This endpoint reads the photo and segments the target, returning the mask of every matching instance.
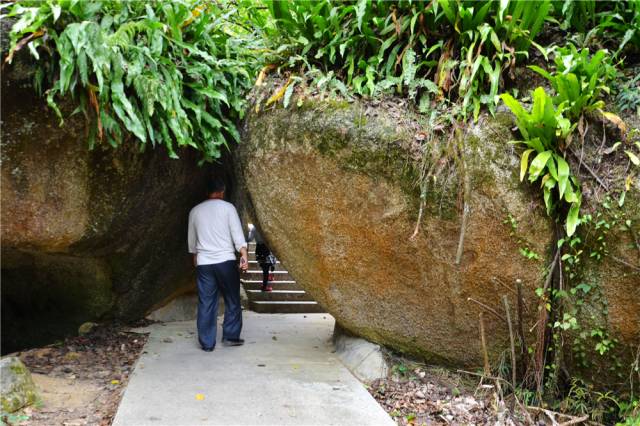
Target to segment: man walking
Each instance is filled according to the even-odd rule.
[[[218,305],[218,290],[222,291],[225,307],[222,342],[226,346],[239,346],[245,342],[240,337],[242,326],[242,316],[240,298],[240,286],[239,271],[236,262],[236,250],[241,254],[240,269],[244,271],[248,270],[248,258],[247,245],[238,214],[234,206],[224,200],[225,185],[222,179],[213,179],[208,184],[208,199],[194,207],[189,214],[188,239],[188,248],[193,257],[197,270],[197,282],[199,299],[197,313],[197,326],[199,342],[203,350],[209,352],[214,350],[216,342],[216,328]]]

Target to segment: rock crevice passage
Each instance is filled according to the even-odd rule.
[[[275,270],[271,272],[274,279],[270,282],[274,290],[270,292],[262,292],[263,273],[258,263],[255,259],[255,243],[251,242],[249,246],[249,270],[241,276],[241,282],[249,301],[249,310],[260,313],[321,313],[325,311],[295,280],[280,261],[275,265]]]

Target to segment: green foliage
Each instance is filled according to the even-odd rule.
[[[540,255],[530,248],[530,243],[519,234],[518,229],[518,223],[515,217],[511,213],[507,213],[507,218],[502,222],[505,224],[509,224],[511,229],[510,236],[513,237],[517,240],[519,247],[519,252],[521,255],[529,260],[540,261],[541,259]]]
[[[620,412],[621,399],[611,392],[604,392],[596,391],[592,386],[577,378],[572,378],[567,396],[558,404],[558,408],[566,412],[570,412],[579,415],[589,414],[590,419],[599,423],[605,422],[610,425],[609,420],[618,416]]]
[[[32,417],[20,411],[12,413],[8,413],[3,411],[4,412],[0,412],[0,426],[11,425],[23,423],[28,421]]]
[[[614,56],[618,56],[626,47],[630,47],[637,52],[640,48],[640,0],[625,0],[627,1],[605,2],[598,2],[613,8],[603,11],[596,14],[596,19],[598,23],[597,28],[598,34],[616,50]]]
[[[177,146],[192,146],[204,153],[204,159],[218,158],[222,146],[239,137],[234,122],[243,115],[244,97],[257,69],[264,65],[277,64],[291,72],[291,79],[274,100],[290,104],[296,85],[310,83],[320,90],[338,93],[347,98],[355,95],[374,96],[385,93],[400,94],[414,100],[422,112],[434,111],[443,101],[455,103],[456,114],[477,116],[484,105],[493,113],[505,77],[512,77],[516,61],[528,58],[532,44],[546,56],[545,49],[533,42],[552,12],[563,28],[587,30],[595,25],[603,38],[623,37],[618,49],[637,43],[640,0],[623,1],[609,6],[596,1],[506,0],[425,0],[403,1],[361,0],[228,1],[214,2],[195,0],[134,2],[86,0],[27,0],[0,6],[18,20],[12,29],[10,61],[16,51],[26,47],[40,63],[35,84],[46,96],[48,103],[61,117],[59,99],[71,95],[79,105],[75,112],[84,114],[91,124],[89,138],[91,145],[103,140],[117,147],[129,132],[144,146],[163,145],[173,157]],[[570,47],[556,55],[557,69],[551,81],[557,93],[556,104],[572,98],[566,116],[575,120],[575,112],[600,108],[600,92],[608,92],[607,81],[612,75],[611,60],[599,51],[587,62],[588,52]],[[636,106],[631,88],[619,96],[624,106]],[[572,64],[562,72],[559,65],[571,56]]]
[[[607,215],[599,211],[595,215],[587,214],[580,217],[581,189],[577,177],[572,174],[568,163],[564,157],[573,131],[577,125],[570,118],[582,120],[584,113],[599,107],[598,101],[593,101],[604,89],[586,82],[599,78],[601,86],[606,83],[607,70],[600,57],[593,61],[584,53],[571,50],[556,58],[557,70],[547,76],[550,80],[562,75],[580,75],[581,91],[568,91],[553,98],[540,87],[533,92],[533,103],[529,111],[507,93],[501,97],[514,114],[526,149],[521,156],[520,179],[528,175],[530,182],[541,181],[548,213],[565,221],[566,237],[559,240],[557,248],[560,254],[562,285],[546,289],[540,288],[535,292],[553,320],[549,324],[551,331],[551,354],[557,354],[545,363],[544,391],[557,399],[561,377],[562,357],[571,356],[576,364],[586,368],[600,367],[600,363],[592,364],[592,360],[606,357],[607,373],[622,376],[623,366],[616,350],[618,341],[610,335],[606,326],[596,325],[589,328],[579,320],[585,316],[583,309],[589,299],[589,305],[606,318],[608,314],[607,301],[597,283],[582,274],[586,256],[596,262],[608,254],[606,237],[610,229],[622,222],[631,230],[630,220],[624,220],[623,213],[611,213]],[[559,408],[577,413],[589,413],[593,420],[613,419],[621,417],[620,402],[609,393],[587,392],[575,383]],[[620,126],[619,117],[603,112],[603,116]],[[567,335],[571,335],[571,354],[564,351]],[[580,236],[575,232],[578,224],[589,228]],[[602,206],[605,212],[613,209],[608,199]],[[632,151],[625,149],[630,163],[635,164]],[[621,192],[618,205],[623,206],[625,192]],[[619,141],[610,151],[623,144]]]
[[[561,30],[572,32],[574,36],[581,36],[585,42],[597,40],[597,44],[607,46],[614,52],[613,56],[617,57],[625,50],[631,53],[637,52],[640,45],[640,0],[599,1],[593,0],[554,0],[551,14]]]
[[[567,235],[573,235],[579,223],[579,211],[582,197],[579,183],[575,175],[571,173],[570,168],[562,153],[563,143],[576,125],[563,116],[564,103],[555,108],[552,98],[540,87],[533,92],[533,104],[530,111],[526,111],[520,103],[508,94],[502,94],[502,99],[515,115],[518,128],[524,140],[518,143],[524,144],[527,148],[523,153],[521,158],[520,177],[522,181],[527,174],[530,182],[541,181],[547,213],[551,215],[556,214],[557,203],[567,203],[568,211],[565,218]],[[533,160],[529,163],[529,157],[534,154]],[[557,188],[557,198],[553,195]]]
[[[570,43],[564,48],[557,49],[554,61],[556,66],[556,70],[550,73],[537,66],[528,66],[533,70],[550,81],[556,93],[554,100],[555,105],[565,104],[567,109],[567,116],[575,122],[584,113],[592,112],[604,108],[602,97],[610,92],[608,85],[618,74],[611,62],[611,58],[606,50],[599,50],[593,55],[589,55],[589,49],[584,48],[579,51]]]
[[[613,419],[622,419],[624,423],[614,423],[617,425],[632,425],[637,426],[640,421],[640,401],[636,398],[630,397],[627,395],[621,397],[610,391],[606,392],[596,391],[592,386],[577,378],[573,378],[567,396],[558,404],[558,408],[565,412],[569,412],[577,414],[588,414],[591,419],[599,423],[613,424]]]
[[[635,426],[640,425],[640,399],[635,399],[628,402],[619,402],[618,405],[620,409],[620,416],[624,422],[616,423],[616,426]],[[639,371],[636,365],[635,373],[638,373]]]
[[[627,219],[626,212],[617,208],[621,205],[608,196],[593,214],[585,214],[581,219],[581,234],[559,240],[558,247],[562,252],[563,275],[565,279],[565,289],[556,289],[551,292],[553,305],[562,307],[562,316],[553,323],[554,353],[568,347],[567,343],[571,342],[570,351],[565,351],[563,357],[570,357],[575,365],[581,367],[581,373],[575,372],[568,392],[561,400],[557,408],[577,414],[589,414],[592,420],[609,424],[615,420],[630,416],[634,409],[634,395],[623,394],[617,397],[613,392],[599,392],[586,383],[592,383],[602,374],[609,376],[615,375],[621,381],[630,380],[630,389],[634,388],[635,377],[639,378],[638,359],[629,366],[624,366],[619,357],[618,340],[610,335],[607,326],[608,306],[607,297],[595,278],[584,273],[584,262],[599,262],[609,255],[607,240],[611,230],[628,231],[633,235],[631,220]],[[556,371],[558,362],[554,361],[549,367]],[[601,317],[596,320],[595,313]],[[585,379],[577,378],[584,375]]]
[[[621,422],[616,423],[616,426],[635,426],[640,425],[640,415],[632,415],[625,418],[623,423]]]
[[[537,253],[526,247],[523,247],[519,249],[520,254],[524,257],[530,260],[538,260],[541,258],[540,257]]]
[[[484,1],[438,0],[431,2],[425,0],[392,2],[375,0],[337,2],[329,0],[284,2],[268,0],[267,6],[275,23],[265,28],[265,33],[273,46],[271,61],[305,72],[316,70],[331,74],[331,79],[341,80],[356,94],[372,96],[392,89],[418,102],[423,110],[435,99],[463,100],[463,115],[472,110],[477,117],[481,105],[487,105],[492,112],[495,107],[503,73],[513,67],[517,59],[526,58],[530,44],[540,30],[550,6],[550,1]]]
[[[402,377],[408,376],[410,372],[409,368],[406,364],[402,363],[399,363],[392,366],[392,373],[396,374]]]
[[[570,43],[567,47],[557,49],[554,61],[557,68],[551,73],[537,66],[528,66],[533,70],[549,80],[556,93],[552,98],[540,87],[534,91],[531,112],[526,111],[518,101],[508,94],[502,94],[503,101],[515,115],[517,124],[527,148],[521,156],[520,177],[522,181],[528,172],[529,181],[533,183],[540,179],[548,215],[554,215],[561,211],[567,211],[565,220],[567,236],[572,236],[580,223],[579,212],[581,204],[581,190],[577,177],[571,173],[569,165],[565,158],[565,152],[571,143],[574,129],[582,122],[584,114],[599,111],[604,118],[621,127],[621,119],[614,114],[603,112],[604,102],[601,98],[610,91],[608,84],[618,75],[606,50],[599,50],[592,56],[586,48],[579,51]],[[567,208],[556,209],[558,203],[567,205]],[[552,192],[556,187],[558,191],[557,198]],[[528,157],[535,155],[530,164]],[[630,158],[633,163],[633,152]]]
[[[640,74],[637,74],[636,76],[628,80],[622,82],[617,86],[616,105],[620,111],[626,111],[635,112],[637,116],[640,116]]]
[[[15,3],[7,15],[18,19],[11,32],[11,53],[26,43],[35,58],[47,57],[47,71],[37,73],[36,87],[44,89],[49,104],[63,121],[58,99],[70,94],[79,105],[75,112],[81,112],[90,122],[89,140],[90,146],[103,140],[116,147],[124,141],[126,131],[131,133],[143,148],[148,144],[165,146],[171,157],[176,157],[175,147],[192,146],[202,152],[205,160],[219,158],[222,147],[239,137],[234,121],[242,115],[244,104],[243,93],[250,85],[252,77],[251,64],[256,61],[249,55],[246,43],[238,31],[239,27],[228,18],[237,11],[222,8],[215,3],[186,0],[167,2],[83,1],[53,0]]]
[[[558,7],[558,3],[562,3],[560,10],[564,19],[560,26],[561,29],[567,30],[573,28],[581,32],[586,32],[587,30],[595,25],[596,0],[564,0],[561,2],[556,2],[554,6]]]

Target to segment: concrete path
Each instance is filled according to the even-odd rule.
[[[327,314],[258,314],[245,311],[243,334],[245,345],[241,347],[224,347],[219,344],[213,353],[201,352],[196,342],[194,321],[154,324],[149,329],[151,333],[142,355],[132,375],[113,423],[117,426],[150,425],[396,425],[369,394],[363,385],[345,368],[334,354],[330,339],[334,324],[333,318]]]

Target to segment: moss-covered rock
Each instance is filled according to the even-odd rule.
[[[305,94],[288,109],[253,107],[244,124],[243,143],[236,153],[238,175],[247,197],[243,213],[262,228],[264,236],[298,281],[350,332],[435,362],[472,366],[481,364],[478,315],[483,310],[490,352],[494,359],[508,346],[502,299],[505,294],[514,310],[514,281],[521,278],[524,289],[524,329],[528,343],[536,341],[538,304],[535,289],[540,286],[555,248],[554,225],[545,210],[537,187],[519,181],[519,155],[509,141],[515,138],[513,115],[501,112],[492,117],[483,114],[478,123],[459,129],[457,136],[427,127],[420,116],[393,105],[402,101],[393,99],[377,103],[333,101]],[[628,192],[624,207],[609,210],[611,220],[618,214],[617,224],[607,234],[608,254],[599,262],[584,255],[581,274],[598,288],[579,305],[581,332],[601,329],[604,337],[618,343],[605,358],[597,353],[594,340],[589,338],[590,367],[581,376],[603,384],[605,379],[620,382],[613,370],[627,372],[640,341],[640,253],[637,249],[640,222],[639,185],[636,181]],[[583,214],[596,212],[597,193],[590,184],[583,187]],[[564,333],[567,350],[563,365],[576,374],[580,366],[570,349],[575,336]],[[412,238],[421,205],[420,175],[429,174],[420,231]],[[626,176],[627,162],[614,161],[608,171],[617,176]],[[465,205],[468,210],[464,238],[460,240]],[[596,126],[589,137],[601,136],[603,128]],[[592,232],[584,224],[578,233]],[[601,146],[601,140],[586,145]]]
[[[423,126],[410,112],[356,103],[334,109],[328,102],[306,99],[303,108],[277,108],[257,113],[254,108],[246,119],[243,144],[237,150],[237,171],[249,197],[248,206],[267,240],[298,281],[350,332],[431,361],[462,365],[479,365],[481,358],[478,321],[482,303],[500,312],[504,293],[515,307],[513,292],[516,279],[524,280],[527,309],[525,323],[528,329],[535,321],[535,288],[541,284],[543,261],[552,242],[552,229],[543,209],[517,177],[518,156],[507,143],[512,137],[509,117],[485,118],[453,139]],[[424,154],[427,167],[446,164],[429,185],[420,230],[412,239],[420,205],[419,174]],[[486,330],[494,358],[506,347],[507,324],[485,311]],[[538,261],[527,260],[518,253],[523,241],[541,257]],[[464,206],[468,209],[460,262],[456,263]],[[517,231],[505,222],[510,215],[519,225]],[[425,140],[424,135],[432,132],[435,137]],[[465,196],[465,183],[470,189]]]
[[[567,339],[567,346],[571,345],[570,360],[572,364],[577,366],[582,376],[591,381],[604,385],[610,386],[628,383],[629,374],[632,369],[632,363],[637,362],[637,353],[640,343],[640,183],[636,183],[626,195],[624,205],[620,207],[614,202],[607,203],[608,208],[600,207],[601,216],[595,222],[606,221],[607,227],[601,224],[597,230],[594,222],[579,230],[583,239],[587,233],[602,238],[607,251],[601,258],[591,257],[591,253],[597,251],[589,247],[583,256],[585,264],[581,270],[581,282],[589,286],[589,293],[578,292],[578,298],[584,301],[579,311],[578,322],[581,328]],[[595,347],[603,342],[607,343],[598,349]]]
[[[37,389],[29,371],[19,358],[15,357],[5,357],[0,360],[0,377],[1,385],[0,390],[2,410],[3,413],[12,413],[20,409],[35,404],[39,399]]]

